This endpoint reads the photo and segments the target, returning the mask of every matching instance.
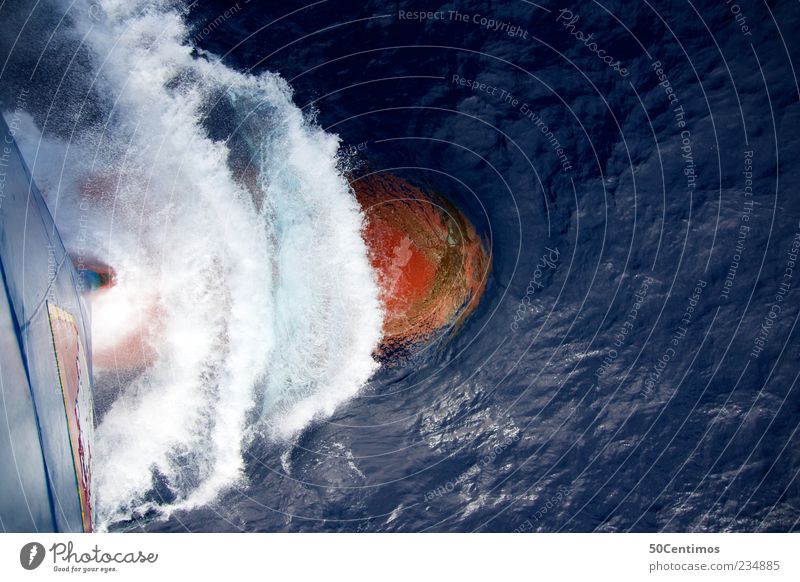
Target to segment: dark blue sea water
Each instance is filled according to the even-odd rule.
[[[373,168],[389,169],[445,193],[465,210],[492,242],[493,268],[481,307],[455,339],[425,360],[378,373],[368,388],[327,422],[312,426],[290,452],[257,445],[247,452],[251,487],[228,495],[216,508],[172,519],[166,529],[253,529],[305,531],[680,531],[789,531],[800,521],[797,360],[798,281],[792,272],[800,215],[796,190],[800,92],[796,78],[798,6],[790,2],[582,2],[573,4],[516,2],[332,2],[247,6],[197,43],[238,68],[278,71],[292,85],[297,106],[317,109],[319,124],[359,149]],[[198,35],[229,5],[217,2],[191,11]],[[399,12],[438,11],[424,22]],[[614,69],[592,49],[614,56]],[[555,139],[569,161],[557,156]]]
[[[800,171],[800,94],[797,2],[716,1],[488,2],[241,2],[194,2],[185,12],[197,59],[220,59],[234,71],[279,73],[293,89],[292,101],[353,150],[354,171],[388,171],[445,196],[465,212],[491,245],[492,267],[480,306],[454,337],[374,374],[370,382],[331,416],[310,424],[290,443],[256,437],[244,448],[245,478],[207,506],[174,513],[165,521],[146,516],[116,525],[117,529],[157,531],[568,531],[793,531],[800,525],[800,399],[797,325],[800,314]],[[152,499],[170,498],[169,488],[156,485]]]

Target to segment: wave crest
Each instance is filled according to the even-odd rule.
[[[101,527],[153,512],[161,516],[207,503],[243,478],[242,444],[255,433],[287,439],[355,394],[376,369],[372,354],[381,337],[382,314],[374,275],[361,234],[363,215],[345,179],[337,169],[338,138],[319,129],[292,103],[289,86],[276,74],[244,75],[213,59],[195,57],[185,41],[189,34],[179,12],[163,2],[104,1],[72,6],[75,38],[84,37],[92,64],[81,78],[68,77],[78,91],[89,85],[102,115],[78,119],[79,130],[69,135],[30,135],[24,143],[69,249],[92,253],[118,270],[118,285],[95,298],[92,319],[95,354],[109,353],[109,364],[96,366],[98,398],[114,398],[96,431],[95,483]],[[142,352],[135,370],[122,372],[133,352]]]

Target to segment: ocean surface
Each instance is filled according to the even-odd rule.
[[[117,531],[567,531],[792,531],[800,527],[800,391],[799,387],[800,247],[800,85],[799,6],[795,1],[543,2],[304,2],[8,1],[0,4],[0,102],[70,251],[100,259],[118,270],[119,284],[92,303],[93,351],[120,354],[135,344],[145,362],[134,368],[95,363],[97,435],[94,480],[101,528]],[[481,304],[457,332],[389,365],[380,366],[371,355],[382,329],[378,292],[360,233],[362,217],[347,182],[366,171],[388,172],[447,198],[468,216],[491,250],[492,263]]]

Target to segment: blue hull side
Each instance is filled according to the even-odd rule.
[[[78,278],[41,194],[37,189],[14,141],[12,131],[0,116],[0,316],[0,484],[0,525],[4,531],[79,532],[92,530],[91,463],[91,445],[93,433],[89,323],[87,306],[78,290]]]

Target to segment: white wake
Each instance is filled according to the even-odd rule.
[[[85,122],[70,138],[38,137],[32,128],[23,145],[54,213],[68,250],[90,253],[118,269],[118,286],[97,296],[92,312],[93,350],[125,361],[132,344],[148,356],[134,375],[121,374],[114,364],[94,369],[101,385],[119,385],[120,391],[96,431],[94,483],[100,527],[154,510],[160,515],[205,504],[243,479],[242,446],[255,434],[285,439],[334,409],[365,385],[377,365],[370,355],[381,337],[382,316],[377,289],[360,231],[363,217],[345,179],[337,170],[338,137],[323,132],[292,103],[289,87],[276,75],[249,76],[235,71],[213,58],[192,56],[186,23],[170,3],[123,0],[75,4],[73,33],[89,48],[95,93],[102,96],[102,118]],[[219,104],[225,104],[231,140],[210,139],[208,126],[219,114]],[[153,493],[155,480],[170,493],[163,499]]]

